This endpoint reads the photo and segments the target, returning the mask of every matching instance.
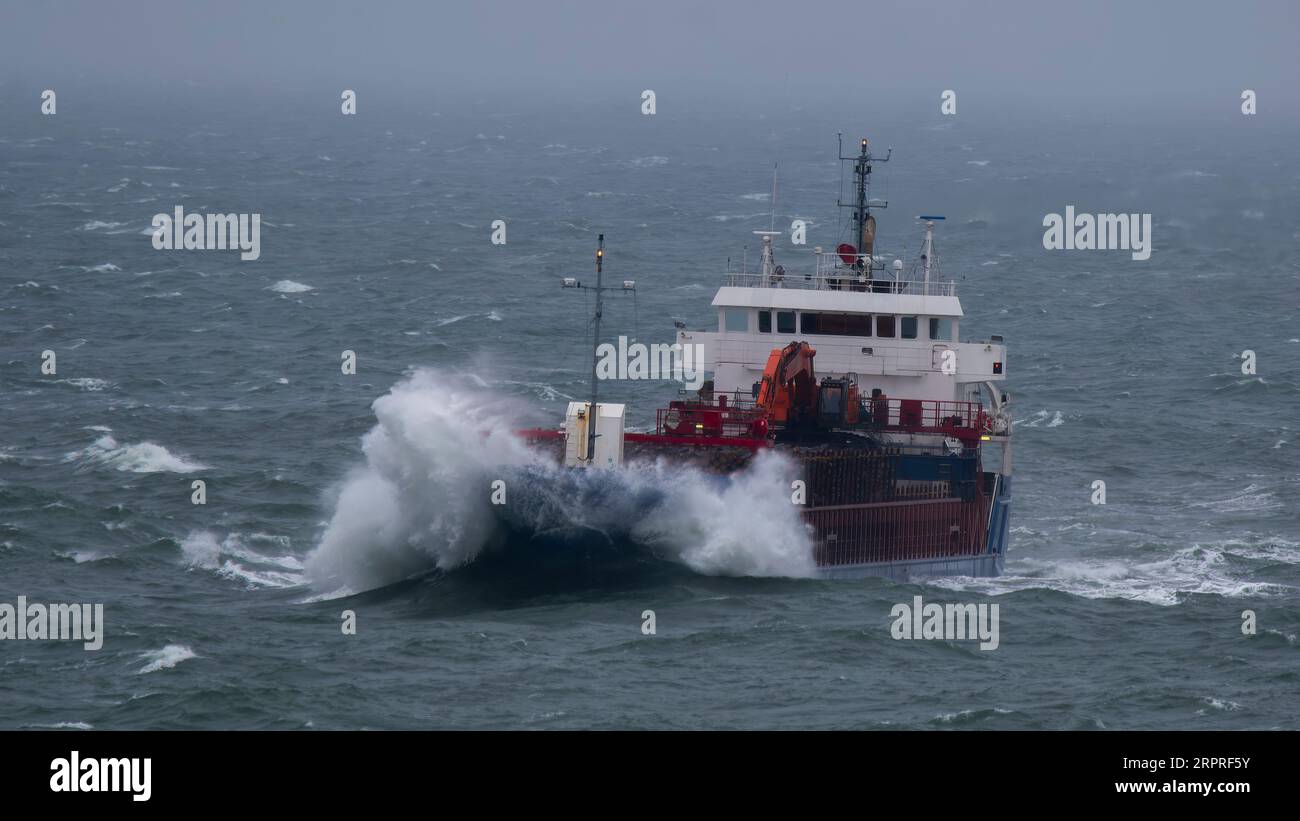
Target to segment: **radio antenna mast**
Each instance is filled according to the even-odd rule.
[[[774,161],[773,182],[771,200],[771,218],[769,231],[774,231],[775,217],[775,211],[777,196],[777,172],[778,164]]]
[[[597,279],[595,286],[584,285],[575,277],[563,277],[562,287],[595,291],[595,306],[593,318],[592,356],[590,394],[587,425],[587,448],[585,462],[594,462],[595,457],[596,421],[598,417],[598,386],[597,369],[599,357],[600,333],[601,320],[603,315],[603,291],[611,289],[603,287],[604,236],[602,232],[598,237],[598,245],[595,262]],[[635,281],[625,279],[620,290],[635,293]]]

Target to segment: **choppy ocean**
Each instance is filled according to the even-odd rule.
[[[103,602],[107,628],[102,650],[49,641],[0,641],[0,728],[1300,728],[1300,221],[1298,134],[1258,118],[1205,123],[966,114],[958,119],[875,104],[870,111],[687,108],[642,117],[636,99],[571,105],[500,101],[361,106],[356,118],[298,100],[150,100],[63,94],[52,117],[8,86],[0,132],[0,601]],[[558,279],[589,274],[597,233],[606,234],[608,277],[637,280],[637,294],[610,297],[604,330],[649,342],[671,342],[674,321],[711,325],[710,300],[724,270],[758,256],[752,231],[807,220],[810,246],[839,242],[837,131],[895,149],[875,177],[881,250],[915,256],[919,213],[941,213],[940,266],[964,300],[963,338],[1006,337],[1015,425],[1015,496],[1006,576],[915,585],[810,580],[791,515],[761,471],[728,484],[681,471],[639,470],[620,488],[566,487],[520,452],[508,429],[557,422],[567,400],[586,395],[590,303]],[[931,602],[999,603],[1001,646],[891,639],[889,610],[918,594]],[[261,214],[261,259],[241,263],[237,251],[155,251],[150,219],[179,205],[188,211]],[[1065,210],[1152,213],[1154,254],[1044,251],[1042,218]],[[648,426],[676,387],[637,381],[603,388],[631,404],[632,424]],[[501,475],[522,491],[509,516],[490,509],[486,484]],[[207,482],[207,504],[191,504],[193,480]],[[356,612],[357,635],[342,635],[342,611]],[[490,243],[493,220],[506,221],[507,243]],[[341,373],[342,351],[356,352],[357,374]],[[1106,505],[1091,504],[1094,480],[1106,482]],[[57,373],[41,374],[44,350],[56,352]],[[1257,633],[1242,635],[1244,610],[1255,611]],[[643,611],[655,611],[656,634],[642,634]],[[1256,353],[1256,374],[1242,374],[1243,351]]]

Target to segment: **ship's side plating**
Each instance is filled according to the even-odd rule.
[[[902,581],[934,576],[997,576],[1002,570],[1006,551],[1011,497],[1009,443],[988,438],[979,443],[989,446],[986,454],[983,448],[885,448],[868,457],[831,453],[803,461],[810,497],[803,518],[812,531],[818,574],[827,578],[886,577]],[[992,456],[992,464],[985,464],[981,456]]]

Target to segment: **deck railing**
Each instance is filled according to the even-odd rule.
[[[745,406],[730,403],[723,405],[694,402],[673,402],[669,408],[659,408],[656,413],[656,434],[675,436],[697,436],[735,438],[757,438],[754,423],[763,417],[762,411],[749,404]]]
[[[905,279],[901,270],[880,269],[876,261],[859,254],[849,255],[823,251],[819,248],[814,253],[813,271],[793,272],[778,266],[768,272],[728,272],[724,276],[722,285],[736,287],[764,287],[873,293],[886,293],[931,296],[956,296],[956,284],[951,281],[940,281],[935,270],[927,282],[925,277]]]
[[[978,402],[908,399],[882,396],[862,398],[862,413],[856,427],[874,430],[952,435],[963,440],[971,440],[990,430],[991,418]],[[763,412],[755,406],[752,400],[729,396],[722,396],[709,403],[696,400],[675,401],[667,408],[657,409],[655,433],[679,436],[699,435],[703,436],[752,438],[758,435],[754,423],[763,417]]]
[[[978,402],[907,399],[882,396],[877,398],[865,397],[864,402],[868,421],[873,427],[909,431],[946,431],[978,434],[987,432],[991,426],[991,419]]]
[[[956,283],[916,280],[896,280],[877,271],[871,280],[850,268],[846,268],[815,274],[786,272],[782,274],[739,273],[731,272],[724,274],[721,285],[733,287],[776,288],[892,294],[956,297]]]

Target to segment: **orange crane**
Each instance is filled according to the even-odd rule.
[[[756,399],[756,404],[768,422],[783,425],[799,421],[816,413],[817,403],[817,388],[813,360],[817,352],[806,342],[799,341],[790,343],[783,348],[774,348],[769,356]]]
[[[824,428],[832,428],[858,424],[860,404],[857,384],[851,376],[840,378],[827,377],[818,385],[813,362],[816,352],[808,343],[799,341],[771,351],[756,398],[756,406],[765,427],[796,427],[808,424]]]

